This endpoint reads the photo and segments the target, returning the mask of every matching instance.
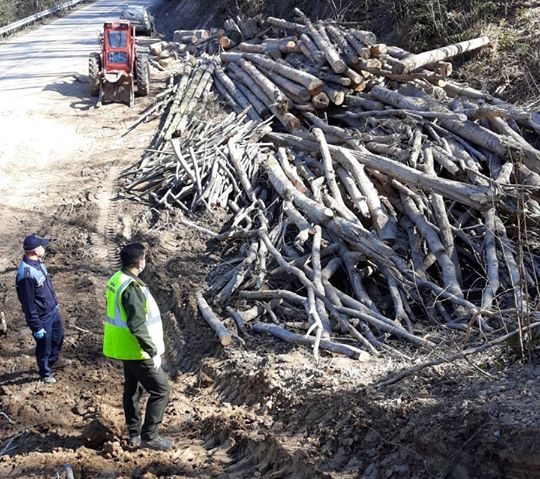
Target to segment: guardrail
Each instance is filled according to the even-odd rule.
[[[55,7],[53,7],[33,15],[17,21],[10,24],[1,28],[0,29],[0,37],[14,32],[21,28],[45,17],[49,15],[63,11],[80,3],[87,1],[88,0],[70,0],[60,5]]]

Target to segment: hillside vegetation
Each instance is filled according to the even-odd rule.
[[[62,0],[0,0],[0,26],[4,26],[11,23],[44,10],[53,6],[61,4]]]

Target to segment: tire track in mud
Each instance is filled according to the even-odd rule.
[[[118,182],[118,174],[119,168],[116,166],[111,166],[107,173],[100,192],[97,196],[98,217],[95,225],[97,233],[94,249],[94,253],[97,259],[105,271],[114,271],[120,268],[120,263],[118,253],[118,244],[117,240],[118,226],[119,196],[120,186]]]
[[[0,204],[0,218],[2,218],[2,237],[0,243],[0,274],[4,274],[16,266],[16,259],[15,255],[20,251],[20,247],[14,250],[18,239],[21,235],[20,231],[14,223],[13,218],[15,216],[10,208]]]

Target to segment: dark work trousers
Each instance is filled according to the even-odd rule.
[[[58,359],[62,347],[64,336],[63,326],[58,309],[57,307],[51,312],[49,317],[42,321],[42,326],[46,333],[44,337],[40,339],[34,338],[36,342],[36,348],[35,352],[40,376],[43,378],[53,375],[53,372],[51,368]]]
[[[147,360],[141,360],[123,361],[124,375],[124,382],[123,405],[129,436],[132,437],[140,435],[143,440],[154,440],[158,435],[158,428],[163,419],[164,413],[169,400],[170,388],[166,374],[161,367],[156,372],[152,359]],[[144,420],[142,424],[139,403],[144,389],[150,394],[147,404]]]

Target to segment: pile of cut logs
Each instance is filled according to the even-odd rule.
[[[300,24],[273,18],[252,20],[249,34],[234,21],[227,34],[211,37],[229,51],[197,60],[160,100],[165,119],[150,152],[131,172],[130,192],[140,191],[164,207],[180,207],[186,214],[225,206],[234,215],[222,232],[207,232],[221,241],[231,241],[232,256],[209,279],[214,305],[221,305],[243,334],[246,322],[258,318],[250,330],[269,333],[288,341],[312,344],[316,357],[321,348],[354,357],[385,352],[403,355],[388,338],[397,338],[422,348],[434,348],[434,341],[424,336],[426,324],[466,330],[474,324],[484,335],[517,326],[538,303],[540,268],[540,241],[534,231],[540,223],[540,153],[535,147],[540,135],[540,115],[522,110],[490,95],[447,79],[453,69],[447,58],[490,43],[486,37],[415,55],[377,42],[372,33],[321,23],[316,25],[296,9]],[[195,102],[202,105],[212,81],[217,91],[238,112],[215,124],[191,118]],[[198,296],[201,311],[226,345],[230,343],[209,305]],[[244,302],[255,304],[254,308],[237,311]],[[271,133],[268,117],[277,120]]]

